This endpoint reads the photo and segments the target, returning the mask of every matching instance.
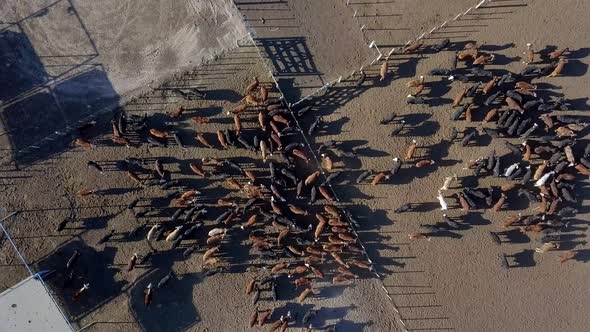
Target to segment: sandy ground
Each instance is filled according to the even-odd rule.
[[[54,81],[65,75],[71,75],[91,66],[101,65],[107,73],[114,92],[121,96],[142,89],[151,82],[167,78],[171,75],[185,70],[211,59],[222,52],[236,47],[236,40],[246,37],[246,31],[235,8],[230,1],[127,1],[123,3],[116,1],[89,2],[85,1],[10,1],[4,5],[0,15],[3,28],[14,29],[27,35],[42,63],[48,70]]]
[[[361,222],[361,238],[383,281],[365,276],[346,287],[320,283],[321,292],[303,305],[293,305],[297,293],[287,289],[278,302],[270,300],[270,292],[263,292],[260,309],[275,308],[274,320],[289,309],[301,315],[312,306],[321,309],[314,326],[336,323],[344,331],[386,331],[399,329],[394,320],[393,310],[381,287],[384,283],[409,330],[507,331],[584,331],[590,323],[584,309],[589,306],[585,277],[588,273],[587,224],[587,179],[578,179],[579,214],[569,220],[571,227],[564,235],[561,249],[578,251],[577,259],[560,266],[557,251],[541,255],[533,252],[538,242],[525,236],[496,246],[488,236],[507,215],[531,212],[518,201],[507,211],[474,210],[466,214],[455,207],[447,213],[468,223],[469,229],[424,241],[409,242],[406,233],[418,230],[418,225],[439,221],[441,216],[435,196],[445,176],[456,173],[464,186],[477,183],[464,168],[465,161],[489,154],[493,148],[502,155],[507,153],[502,140],[481,140],[477,146],[464,147],[439,143],[455,125],[460,131],[477,124],[449,121],[450,100],[461,85],[428,76],[430,106],[405,105],[405,82],[436,67],[449,67],[455,53],[447,51],[436,54],[394,55],[389,59],[391,74],[386,82],[375,81],[379,67],[366,67],[368,78],[361,90],[346,81],[328,92],[301,125],[307,130],[315,115],[321,115],[325,124],[312,139],[314,147],[332,138],[346,150],[355,148],[356,157],[333,155],[338,170],[346,171],[332,184],[339,196]],[[197,180],[187,167],[189,162],[204,157],[232,158],[259,171],[262,165],[255,154],[242,149],[205,149],[192,138],[194,130],[202,130],[212,142],[217,129],[231,128],[232,122],[223,112],[237,103],[247,82],[256,75],[270,87],[272,83],[255,47],[243,46],[208,64],[185,72],[193,53],[180,52],[182,61],[161,69],[168,75],[177,69],[182,74],[159,87],[190,86],[208,91],[209,100],[188,102],[160,90],[133,99],[123,107],[129,114],[162,114],[183,104],[192,114],[211,117],[213,122],[201,129],[191,124],[188,115],[172,127],[188,142],[188,151],[173,145],[165,149],[137,145],[141,137],[133,137],[134,148],[115,147],[104,134],[110,130],[109,116],[98,117],[99,126],[92,131],[92,140],[101,146],[95,150],[67,149],[67,137],[18,162],[4,165],[2,171],[4,209],[23,211],[6,223],[19,248],[38,270],[62,264],[76,247],[83,253],[82,271],[92,286],[90,296],[75,304],[70,300],[71,288],[63,291],[58,277],[52,287],[73,321],[80,326],[99,321],[90,330],[178,330],[211,331],[244,330],[253,307],[241,288],[255,272],[245,272],[248,267],[266,264],[243,250],[243,237],[235,232],[223,257],[229,270],[206,278],[200,266],[200,254],[183,259],[181,251],[195,242],[182,243],[182,249],[170,250],[168,242],[155,242],[153,260],[128,274],[123,271],[132,253],[144,254],[153,249],[141,236],[126,236],[140,223],[152,224],[170,215],[169,202],[160,199],[164,190],[134,186],[114,165],[125,157],[163,158],[167,169],[187,185],[203,191],[207,205],[222,195],[233,195],[214,181]],[[344,1],[235,2],[290,102],[339,75],[346,75],[376,56],[366,45],[372,39],[386,52],[475,3],[468,1],[404,1],[352,1],[348,7]],[[571,1],[566,8],[549,2],[496,1],[431,36],[425,43],[435,44],[445,37],[458,44],[473,40],[486,44],[482,50],[496,54],[496,62],[488,68],[518,71],[524,66],[518,60],[527,42],[540,50],[548,44],[572,49],[563,77],[539,80],[546,95],[565,95],[577,116],[587,109],[588,25],[583,14],[590,8],[585,1]],[[353,184],[361,170],[389,170],[391,158],[403,155],[411,139],[419,140],[418,157],[436,159],[437,166],[418,170],[405,166],[400,176],[379,186]],[[128,88],[135,80],[122,77],[160,72],[155,62],[140,72],[122,70],[138,62],[108,47],[129,39],[104,33],[97,48],[113,86]],[[19,281],[27,273],[3,240],[1,290]],[[124,206],[136,196],[154,198],[159,210],[136,220]],[[144,309],[141,295],[148,282],[155,282],[172,270],[174,279],[157,294],[153,308]],[[381,126],[378,121],[393,110],[409,124],[399,137],[388,137],[395,125]],[[80,199],[74,193],[85,186],[104,189],[105,195]],[[407,202],[419,205],[416,211],[398,215],[392,211]],[[88,160],[96,160],[107,170],[102,176],[85,167]],[[55,232],[56,224],[72,213],[76,220],[61,232]],[[98,34],[100,21],[85,16],[91,35]],[[182,29],[183,18],[167,17],[172,30]],[[504,183],[488,176],[478,181],[480,187]],[[84,1],[77,12],[101,12]],[[510,269],[500,267],[499,254],[508,254]],[[112,229],[116,234],[104,245],[96,242]],[[136,22],[121,29],[137,33],[144,30]],[[271,38],[295,40],[296,46],[283,46]],[[176,43],[166,39],[159,44],[176,51]],[[166,116],[156,115],[153,120],[164,127]],[[295,47],[280,56],[271,50]],[[223,210],[211,207],[211,221]],[[231,43],[219,42],[213,49],[230,47]],[[11,141],[3,141],[3,149],[13,150]],[[246,128],[254,128],[256,119],[245,121]],[[229,35],[243,32],[239,28],[229,27]],[[11,140],[21,142],[16,134]]]

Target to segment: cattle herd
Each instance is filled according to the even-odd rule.
[[[237,233],[245,239],[242,244],[261,262],[255,276],[244,286],[244,296],[251,296],[252,314],[247,325],[270,325],[269,331],[282,330],[297,325],[311,331],[317,310],[311,309],[300,317],[291,313],[275,317],[271,304],[261,303],[261,292],[269,292],[274,300],[281,298],[280,284],[289,283],[298,295],[292,300],[301,303],[321,292],[321,283],[347,284],[356,278],[373,276],[373,268],[356,231],[361,226],[354,215],[341,205],[330,186],[331,181],[348,171],[335,169],[327,150],[337,150],[344,155],[356,153],[343,150],[335,141],[328,141],[313,149],[306,143],[304,135],[312,135],[324,124],[319,116],[306,128],[300,128],[298,120],[314,112],[314,100],[292,108],[282,97],[272,98],[273,90],[269,84],[254,78],[243,90],[243,100],[224,113],[234,121],[232,127],[212,133],[206,131],[211,118],[190,114],[195,129],[193,142],[184,142],[174,128],[176,121],[188,111],[181,106],[167,113],[167,126],[159,126],[150,116],[117,112],[112,121],[112,143],[121,146],[133,145],[128,135],[139,136],[143,145],[158,146],[173,144],[184,149],[197,143],[208,149],[244,149],[256,152],[258,165],[244,164],[232,159],[204,158],[186,165],[197,179],[206,179],[226,188],[230,193],[223,197],[204,197],[199,190],[185,183],[169,170],[162,159],[149,160],[127,158],[116,163],[118,171],[126,173],[130,181],[141,187],[160,187],[165,194],[157,199],[168,200],[169,217],[159,223],[139,222],[137,227],[127,234],[128,238],[143,237],[150,243],[161,241],[169,243],[169,250],[181,250],[184,258],[199,259],[206,277],[226,270]],[[489,233],[492,240],[500,245],[503,232],[541,233],[537,253],[559,248],[560,233],[568,228],[567,218],[575,215],[581,198],[576,196],[575,179],[590,176],[590,145],[582,146],[577,137],[586,127],[579,117],[566,115],[568,104],[565,98],[547,98],[534,82],[539,78],[559,75],[567,62],[568,49],[534,52],[531,44],[524,50],[522,71],[516,73],[501,69],[488,69],[495,55],[484,51],[486,46],[470,43],[457,52],[453,68],[438,68],[405,83],[409,91],[406,103],[428,105],[432,99],[422,94],[436,80],[450,80],[457,93],[453,99],[449,114],[451,120],[479,124],[462,132],[450,127],[450,135],[444,139],[449,145],[456,143],[464,147],[476,144],[484,136],[503,140],[507,154],[494,150],[466,164],[475,177],[497,177],[498,185],[484,188],[462,186],[461,176],[447,176],[441,188],[433,190],[432,199],[439,202],[442,210],[459,209],[467,213],[461,218],[452,218],[444,214],[438,222],[420,224],[408,237],[412,239],[429,239],[443,232],[462,230],[469,222],[469,211],[483,209],[497,211],[508,208],[520,196],[535,207],[530,214],[515,212],[499,223],[500,230]],[[413,157],[420,141],[413,139],[405,155],[394,158],[391,168],[380,172],[364,171],[356,178],[356,183],[386,184],[400,172],[412,172],[412,168],[437,167],[439,160]],[[149,199],[138,196],[126,206],[138,220],[156,210]],[[359,87],[367,80],[384,81],[391,73],[389,58],[383,58],[378,76],[370,77],[361,69],[353,78]],[[451,43],[447,39],[439,44],[427,46],[417,41],[402,48],[401,53],[438,52],[450,48]],[[151,282],[144,291],[144,304],[149,307],[171,278],[172,271],[162,279]],[[80,126],[74,145],[84,149],[101,149],[84,134],[95,122]],[[81,255],[77,250],[65,263],[66,283],[76,277],[76,263]],[[153,253],[136,254],[128,258],[127,273],[149,261]],[[395,124],[390,135],[397,136],[406,124],[393,113],[379,122],[384,125]],[[88,282],[71,288],[74,300],[90,295]],[[206,93],[195,90],[176,92],[183,98],[207,98]],[[100,195],[100,189],[80,188],[78,196]],[[88,160],[88,167],[102,173],[101,161]],[[412,201],[394,210],[398,214],[413,210]],[[562,263],[575,257],[574,251],[565,251],[560,257]],[[115,233],[113,229],[98,241],[104,244]],[[71,220],[67,219],[59,224],[57,231],[62,231]],[[243,121],[259,124],[254,128],[244,128]],[[509,264],[503,256],[501,266],[508,268]]]

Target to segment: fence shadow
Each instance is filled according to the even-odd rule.
[[[0,115],[4,134],[8,139],[13,156],[17,163],[28,163],[37,161],[68,148],[67,143],[73,139],[80,122],[90,116],[118,105],[120,99],[101,65],[90,62],[98,56],[95,44],[78,14],[72,0],[60,0],[16,22],[10,23],[0,31],[0,60],[4,64],[0,70],[0,76],[5,78],[2,84]],[[40,19],[44,21],[61,19],[70,24],[72,29],[82,31],[81,40],[77,40],[69,50],[61,49],[54,54],[48,54],[46,49],[41,56],[33,45],[38,43],[38,35],[22,26],[35,26]],[[44,35],[49,43],[54,38],[68,38],[68,34],[58,36]],[[74,129],[71,135],[57,135],[56,132],[68,131],[68,126]],[[51,14],[63,11],[67,11],[68,15],[55,17]]]
[[[256,38],[255,42],[266,54],[267,58],[271,61],[274,68],[274,75],[278,77],[285,76],[312,75],[317,75],[319,74],[310,51],[306,43],[305,37],[289,37],[285,38]]]

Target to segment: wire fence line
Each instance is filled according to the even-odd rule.
[[[353,17],[357,18],[357,23],[360,27],[363,37],[369,48],[374,48],[378,55],[370,62],[361,66],[358,70],[356,69],[346,76],[340,75],[335,79],[327,83],[323,86],[313,91],[307,95],[296,101],[291,103],[293,107],[320,94],[327,89],[342,81],[355,75],[357,71],[361,71],[366,67],[371,66],[381,60],[384,56],[375,40],[370,41],[365,32],[364,32],[366,25],[360,25],[357,16],[358,12],[355,10],[353,13]],[[426,38],[436,31],[443,29],[451,22],[459,21],[461,18],[481,8],[486,4],[495,1],[493,0],[479,0],[476,4],[448,19],[442,23],[434,26],[430,30],[421,32],[415,37],[411,38],[403,44],[408,45]],[[400,47],[393,47],[385,56],[386,60],[397,50],[403,49]],[[354,3],[350,3],[350,0],[346,0],[346,6],[354,5]]]

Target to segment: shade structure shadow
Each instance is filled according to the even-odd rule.
[[[152,282],[153,287],[157,287],[154,281],[161,280],[169,271],[165,269],[159,269],[154,271],[144,278],[136,283],[130,290],[131,295],[130,308],[133,312],[139,323],[145,331],[185,331],[200,321],[200,317],[193,303],[193,289],[199,278],[197,274],[185,274],[181,276],[172,275],[171,278],[165,286],[160,289],[155,289],[152,302],[148,307],[144,303],[144,292],[149,283]],[[161,318],[166,316],[166,320]]]
[[[36,263],[36,269],[54,271],[49,279],[45,281],[58,297],[57,298],[62,307],[71,319],[82,317],[95,310],[119,295],[124,286],[124,282],[114,280],[119,269],[115,267],[106,267],[112,262],[117,251],[115,247],[106,246],[102,251],[97,251],[80,240],[76,239],[65,243],[54,252]],[[85,283],[90,285],[89,292],[75,301],[74,293],[81,288]],[[65,266],[76,250],[81,254],[76,262],[69,269]]]
[[[66,150],[74,136],[65,134],[66,131],[76,135],[75,129],[94,115],[102,114],[118,106],[120,97],[112,85],[102,65],[92,62],[98,55],[94,42],[77,12],[74,4],[69,0],[59,0],[39,11],[3,27],[0,31],[0,60],[3,64],[0,75],[3,79],[0,87],[0,118],[2,131],[6,136],[13,157],[17,163],[31,163]],[[45,35],[46,43],[62,44],[66,41],[72,45],[67,49],[35,48],[39,43],[36,29],[24,29],[23,26],[35,26],[41,20],[47,21],[58,20],[53,14],[66,10],[70,14],[62,23],[69,26],[73,31],[80,31],[79,36],[64,34]]]

